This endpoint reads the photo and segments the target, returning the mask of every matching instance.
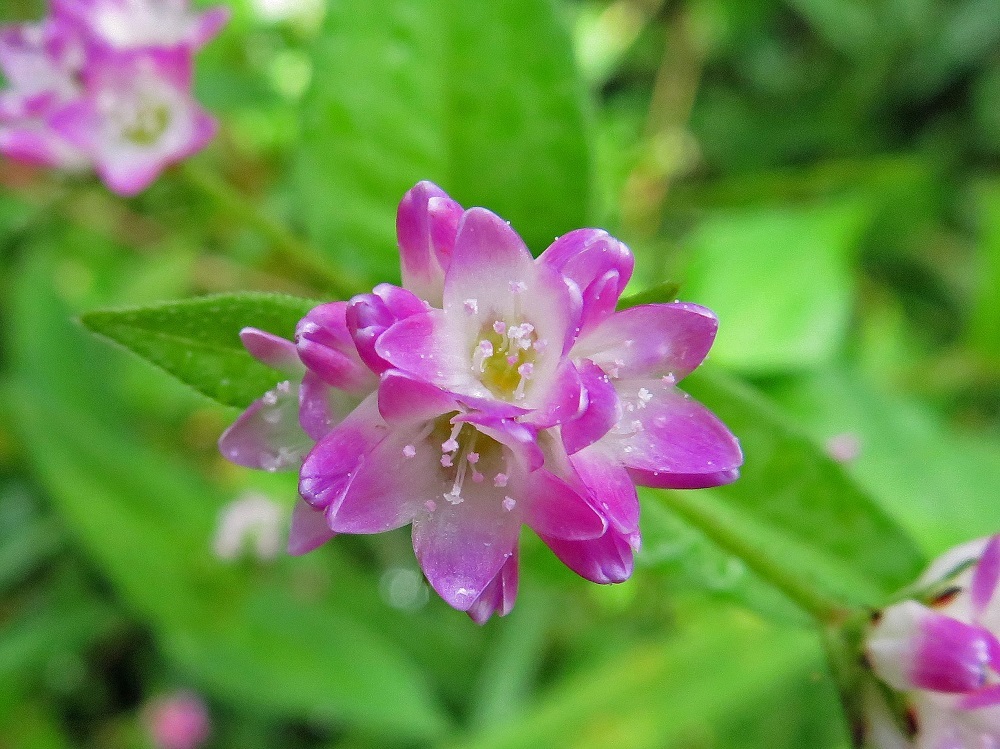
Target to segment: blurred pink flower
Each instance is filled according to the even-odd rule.
[[[157,47],[170,47],[183,46],[198,50],[218,34],[232,14],[226,6],[217,6],[203,12],[192,12],[189,0],[53,0],[54,14],[76,23],[91,43],[123,51]]]
[[[873,733],[886,736],[896,745],[921,749],[943,749],[1000,746],[1000,603],[996,593],[1000,576],[1000,535],[961,546],[937,560],[917,585],[930,592],[930,601],[906,600],[883,611],[868,636],[865,653],[874,672],[885,684],[901,693],[911,713],[912,732],[904,733],[892,719],[886,706],[877,702],[877,695],[870,695]]]
[[[143,720],[154,746],[158,749],[196,749],[205,743],[211,731],[210,717],[204,701],[196,694],[186,691],[180,691],[154,698],[143,708]]]
[[[216,34],[228,17],[227,9],[215,9],[199,15],[190,12],[186,0],[58,0],[51,16],[40,23],[0,27],[0,65],[9,87],[0,93],[0,153],[15,159],[65,170],[95,169],[110,189],[122,195],[133,195],[148,187],[167,166],[182,160],[203,148],[216,133],[216,122],[195,102],[192,92],[193,52]]]

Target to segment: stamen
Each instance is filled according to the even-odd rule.
[[[416,453],[416,449],[414,445],[408,444],[403,447],[402,453],[405,457],[409,459],[415,457]]]
[[[519,280],[509,282],[509,289],[512,294],[519,294],[524,293],[527,289],[527,284],[523,281]]]
[[[536,352],[541,353],[544,351],[548,344],[547,339],[538,339],[533,343],[532,347]]]
[[[505,496],[502,502],[503,509],[509,512],[513,510],[516,505],[516,500],[509,496]]]
[[[644,388],[640,388],[637,395],[639,400],[637,404],[640,409],[645,408],[652,399],[652,393],[648,389]]]
[[[440,464],[444,467],[448,468],[453,466],[453,457],[449,454],[444,454],[440,460]]]
[[[474,483],[482,483],[484,479],[484,475],[478,471],[474,469],[472,475],[472,479]]]
[[[478,313],[478,300],[473,298],[464,300],[463,305],[464,309],[467,314],[473,315]]]
[[[492,343],[484,338],[479,344],[473,355],[473,365],[481,373],[485,373],[486,360],[494,355],[494,349]]]
[[[504,335],[507,327],[505,322],[500,320],[494,321],[493,328],[494,332],[500,335]]]
[[[508,475],[505,473],[498,473],[494,478],[493,482],[495,487],[500,488],[506,487],[509,479]]]
[[[432,500],[428,500],[424,503],[424,507],[430,512],[434,512],[436,510],[437,506],[436,502]]]
[[[466,458],[469,463],[474,465],[479,462],[480,456],[477,452],[469,452]]]

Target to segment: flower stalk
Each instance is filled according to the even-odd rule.
[[[176,171],[188,184],[213,201],[216,206],[242,224],[254,230],[268,241],[275,260],[288,264],[304,274],[317,280],[334,297],[349,298],[365,287],[364,282],[343,268],[334,268],[332,259],[324,256],[312,246],[294,234],[281,222],[259,208],[222,179],[191,161],[179,164]]]

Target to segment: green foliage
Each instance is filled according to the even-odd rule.
[[[230,26],[198,56],[196,94],[222,121],[221,136],[193,169],[173,171],[136,199],[119,200],[85,176],[53,176],[2,160],[0,171],[0,745],[124,749],[146,746],[141,705],[174,688],[199,689],[213,714],[212,749],[603,747],[844,749],[851,741],[809,617],[833,606],[875,605],[917,575],[924,559],[971,538],[996,532],[995,485],[1000,469],[1000,75],[1000,14],[991,0],[811,0],[662,3],[564,0],[309,2],[279,19],[277,5],[239,0]],[[234,413],[283,378],[245,353],[237,333],[249,325],[289,338],[314,298],[399,278],[393,216],[401,194],[419,179],[433,179],[464,205],[484,205],[510,221],[537,253],[558,234],[597,221],[635,249],[636,273],[622,306],[684,299],[714,308],[721,327],[707,367],[682,384],[737,432],[747,456],[742,478],[730,487],[686,492],[642,490],[643,545],[632,581],[597,587],[574,576],[528,531],[522,539],[520,600],[512,615],[478,628],[421,588],[407,531],[362,538],[342,536],[306,557],[224,562],[210,552],[220,508],[247,491],[265,493],[288,510],[296,498],[295,475],[257,475],[224,463],[214,444]],[[41,0],[16,0],[0,10],[3,22],[40,16]],[[396,579],[414,582],[412,601],[392,598]],[[857,455],[835,453],[831,438],[857,443]]]
[[[394,210],[403,193],[421,178],[438,182],[461,204],[486,206],[511,222],[537,253],[558,235],[586,223],[591,199],[591,172],[582,93],[569,52],[569,40],[559,11],[550,0],[508,0],[474,4],[459,0],[347,0],[329,5],[323,31],[313,50],[313,84],[304,106],[297,189],[311,239],[341,263],[358,266],[375,282],[399,277],[394,253]]]
[[[90,311],[81,316],[82,323],[91,330],[122,345],[160,367],[203,394],[225,405],[245,407],[281,380],[279,373],[259,363],[248,354],[240,342],[239,333],[245,327],[255,327],[291,340],[294,336],[295,325],[317,302],[276,294],[245,293],[219,295],[159,304],[142,308]]]

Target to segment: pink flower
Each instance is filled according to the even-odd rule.
[[[196,749],[205,743],[211,731],[210,717],[207,708],[201,698],[192,692],[180,691],[159,697],[147,704],[143,711],[143,718],[153,744],[158,749]]]
[[[715,316],[692,305],[652,305],[614,314],[614,308],[631,272],[632,258],[627,248],[596,229],[577,231],[558,241],[536,261],[504,220],[482,208],[463,209],[436,186],[422,181],[403,197],[397,217],[404,288],[384,284],[351,300],[337,317],[300,324],[296,361],[288,347],[255,331],[253,340],[275,347],[275,353],[253,353],[274,366],[291,361],[302,381],[252,406],[220,441],[225,455],[245,465],[291,467],[314,441],[300,469],[300,493],[306,503],[293,520],[290,547],[304,552],[336,533],[378,533],[411,524],[415,553],[429,583],[446,602],[480,622],[512,608],[518,583],[517,550],[522,524],[531,527],[571,569],[598,583],[621,582],[630,575],[639,537],[635,482],[672,487],[709,486],[733,480],[742,459],[736,439],[708,411],[676,391],[673,384],[700,363],[715,336]],[[364,398],[340,423],[332,414],[311,430],[309,412],[330,397],[303,396],[311,379]]]
[[[904,735],[896,744],[924,749],[950,749],[954,747],[983,747],[1000,745],[1000,629],[1000,598],[996,594],[1000,573],[1000,535],[959,547],[938,560],[917,584],[929,594],[930,600],[907,600],[885,609],[871,630],[866,643],[866,656],[874,672],[885,684],[903,694],[912,714],[913,735]],[[873,727],[873,732],[890,733],[884,718]],[[874,705],[873,715],[888,713],[884,705]]]
[[[182,48],[168,49],[150,49],[135,52],[119,53],[101,49],[91,51],[85,72],[83,96],[54,113],[51,123],[62,136],[87,155],[102,178],[111,189],[123,195],[133,195],[148,187],[166,166],[186,158],[204,147],[216,132],[216,123],[194,100],[191,95],[192,63],[190,53]]]
[[[122,51],[156,47],[168,47],[185,46],[197,51],[217,35],[230,17],[229,8],[218,6],[201,13],[192,12],[189,0],[53,0],[54,13],[78,25],[90,42]]]
[[[45,166],[74,170],[87,166],[86,156],[50,127],[49,118],[63,105],[79,96],[81,89],[78,79],[84,62],[84,46],[73,28],[58,19],[49,19],[36,24],[24,24],[0,27],[0,65],[9,87],[0,93],[0,153],[15,159]]]

